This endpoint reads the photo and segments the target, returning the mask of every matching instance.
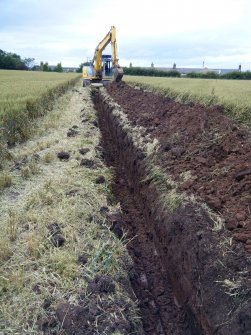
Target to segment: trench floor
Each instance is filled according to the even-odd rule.
[[[107,122],[103,114],[99,112],[99,124],[102,134],[102,144],[104,156],[107,165],[114,169],[114,178],[112,188],[113,193],[121,205],[122,213],[123,230],[126,231],[128,240],[128,251],[134,262],[134,268],[130,276],[133,289],[139,303],[141,317],[145,334],[158,335],[192,335],[188,323],[185,312],[177,302],[163,270],[154,242],[154,234],[151,230],[146,218],[144,217],[142,209],[140,196],[134,187],[132,179],[123,163],[123,161],[120,157],[119,149],[116,143],[116,138],[112,138]]]

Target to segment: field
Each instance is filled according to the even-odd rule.
[[[28,140],[15,138],[15,145],[5,144],[5,159],[0,168],[0,305],[0,334],[50,335],[195,335],[233,335],[250,333],[251,285],[251,216],[250,212],[251,194],[251,148],[248,113],[248,92],[239,100],[238,88],[243,95],[242,82],[176,79],[138,78],[127,77],[130,83],[113,83],[101,88],[82,87],[80,80],[63,94],[52,99],[49,106],[44,105],[42,114],[30,123],[32,127]],[[22,112],[31,119],[36,107],[26,109]],[[188,83],[189,94],[181,89],[179,83]],[[233,114],[223,107],[232,105]],[[245,104],[237,112],[237,107],[244,100]],[[194,87],[195,95],[191,94],[190,87]],[[224,85],[229,85],[229,94]]]
[[[176,78],[164,78],[146,77],[126,76],[125,81],[129,83],[137,83],[146,87],[150,88],[166,95],[177,101],[190,101],[208,105],[219,104],[224,106],[226,113],[238,120],[243,122],[251,126],[251,82],[248,80],[228,80],[206,79]]]
[[[32,120],[39,116],[43,115],[44,112],[52,107],[53,101],[56,97],[65,92],[69,86],[73,85],[78,77],[77,73],[52,73],[40,72],[22,71],[0,70],[0,123],[1,129],[0,138],[13,144],[18,140],[22,140],[28,138]]]

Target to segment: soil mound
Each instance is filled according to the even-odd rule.
[[[221,106],[205,107],[201,105],[182,104],[158,95],[131,87],[123,83],[107,86],[107,90],[112,97],[122,108],[134,125],[147,127],[147,133],[158,139],[161,145],[160,162],[179,184],[180,190],[185,191],[189,194],[194,194],[200,199],[224,217],[227,229],[232,231],[234,240],[244,243],[246,251],[251,252],[251,217],[250,213],[251,197],[251,147],[250,134],[246,128],[238,124],[226,116]]]

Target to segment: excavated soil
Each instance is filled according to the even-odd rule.
[[[224,217],[226,221],[226,229],[220,232],[213,231],[214,223],[207,211],[197,203],[185,202],[169,213],[159,206],[159,189],[144,180],[149,166],[144,154],[132,141],[131,137],[113,112],[114,107],[98,91],[92,95],[99,115],[99,123],[102,133],[102,144],[106,161],[114,170],[113,192],[121,204],[122,217],[115,221],[112,229],[119,239],[123,236],[122,229],[127,232],[129,240],[128,249],[134,261],[134,269],[131,273],[131,282],[139,303],[145,334],[168,335],[175,334],[190,335],[228,335],[251,334],[250,310],[251,306],[251,292],[250,277],[251,261],[250,257],[251,223],[249,208],[251,196],[251,161],[249,132],[224,116],[221,107],[204,108],[203,106],[183,105],[121,83],[108,86],[107,91],[122,108],[133,126],[143,126],[153,139],[157,138],[161,145],[157,162],[179,183],[179,190],[194,195]]]
[[[123,109],[133,124],[146,127],[153,138],[157,138],[161,145],[161,153],[160,160],[161,164],[175,180],[181,183],[180,190],[185,191],[189,194],[194,194],[225,218],[226,228],[231,231],[235,240],[244,244],[246,251],[251,252],[251,147],[250,134],[246,129],[224,115],[224,109],[218,105],[208,108],[199,105],[187,104],[181,104],[142,90],[136,89],[125,84],[113,84],[107,87],[108,92]],[[185,180],[183,175],[186,171],[189,177]]]

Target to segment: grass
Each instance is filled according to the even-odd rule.
[[[0,141],[2,146],[7,141],[11,144],[29,138],[31,127],[34,122],[34,119],[44,114],[47,110],[51,109],[55,98],[65,92],[68,88],[74,84],[79,76],[75,73],[51,73],[27,71],[0,70]],[[0,155],[3,156],[3,151],[0,147]]]
[[[0,191],[5,188],[8,187],[10,187],[12,183],[12,179],[10,175],[6,173],[1,173],[0,176]]]
[[[172,98],[180,102],[186,102],[190,101],[208,105],[213,105],[218,104],[223,105],[227,114],[237,120],[246,124],[251,128],[251,81],[245,80],[228,80],[206,79],[176,78],[159,78],[149,77],[129,76],[125,76],[124,80],[129,83],[142,86],[146,89],[150,89],[159,92]]]
[[[128,288],[121,283],[129,283],[127,276],[127,264],[130,268],[131,261],[127,253],[125,241],[118,240],[110,230],[109,224],[99,209],[103,206],[108,206],[111,212],[118,212],[119,205],[109,207],[106,197],[108,186],[95,185],[95,180],[98,175],[104,175],[108,184],[112,177],[112,173],[97,156],[96,147],[100,141],[100,134],[98,129],[91,126],[90,122],[81,123],[80,114],[87,114],[92,120],[96,117],[88,91],[79,85],[77,93],[69,91],[56,102],[52,111],[39,120],[35,132],[30,140],[15,147],[10,150],[12,159],[4,164],[4,176],[10,176],[12,181],[8,188],[3,188],[0,194],[0,234],[0,333],[36,335],[44,333],[39,329],[37,321],[55,315],[55,311],[59,303],[79,304],[80,294],[87,304],[91,298],[87,290],[88,282],[98,274],[111,276],[116,284],[116,293],[101,298],[108,301],[113,300],[117,310],[110,314],[107,310],[107,319],[120,319],[124,312],[119,306],[121,301],[130,306],[128,318],[137,324],[137,310],[135,302],[129,297]],[[48,225],[57,222],[65,240],[65,244],[58,249],[53,245]],[[79,149],[85,146],[91,150],[84,157],[97,161],[100,166],[96,169],[89,169],[79,166]],[[71,125],[78,125],[79,135],[70,138],[65,135]],[[62,150],[70,152],[70,160],[61,162],[57,157],[57,153]],[[85,255],[88,263],[81,265],[78,261],[78,255]],[[24,162],[21,169],[13,169],[13,162]],[[45,310],[42,306],[46,300],[51,302],[50,310]],[[59,323],[52,331],[60,331]],[[89,143],[86,143],[85,136],[88,132]],[[32,159],[36,153],[36,160]],[[80,112],[84,107],[84,112]]]

